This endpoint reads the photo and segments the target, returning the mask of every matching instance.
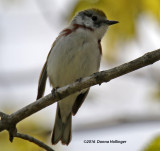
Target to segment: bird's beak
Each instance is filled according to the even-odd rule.
[[[104,23],[110,26],[111,25],[119,23],[118,21],[110,20],[105,20]]]

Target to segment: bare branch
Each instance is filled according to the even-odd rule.
[[[116,67],[109,70],[98,72],[88,77],[84,78],[66,86],[59,88],[55,91],[54,96],[51,94],[49,94],[44,97],[39,99],[39,100],[32,103],[28,105],[14,113],[8,116],[7,120],[5,120],[5,122],[4,123],[2,119],[0,122],[0,131],[7,129],[7,125],[15,125],[27,117],[44,108],[60,100],[61,99],[66,97],[78,91],[80,91],[83,89],[90,87],[94,85],[103,83],[104,82],[108,82],[113,79],[128,73],[134,71],[138,69],[146,66],[152,64],[157,61],[160,60],[160,49],[147,53],[141,57],[138,58],[134,60]]]
[[[101,129],[99,130],[110,128],[116,128],[124,125],[131,124],[145,124],[149,123],[153,122],[151,123],[157,123],[157,125],[160,121],[160,115],[158,114],[148,114],[143,115],[139,114],[140,115],[134,114],[136,115],[125,115],[127,116],[119,115],[118,117],[118,115],[114,117],[106,118],[96,121],[86,122],[88,123],[83,122],[76,124],[75,128],[74,129],[75,132],[95,131],[97,129]],[[50,132],[51,134],[51,131]]]
[[[21,139],[27,140],[36,144],[42,148],[43,148],[48,151],[55,151],[47,145],[42,142],[39,140],[31,136],[25,134],[19,133],[18,133],[16,128],[15,125],[16,124],[10,124],[12,125],[7,125],[6,128],[8,130],[9,134],[9,138],[12,143],[14,137],[23,138]],[[9,115],[6,114],[2,112],[0,112],[1,121],[3,122],[7,122],[8,120]]]
[[[42,148],[43,148],[47,151],[54,151],[52,148],[42,142],[35,138],[31,136],[24,134],[20,133],[16,133],[14,137],[20,138],[26,140],[27,140],[34,143],[35,144],[36,144]]]

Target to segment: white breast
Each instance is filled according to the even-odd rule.
[[[48,58],[47,67],[47,73],[51,83],[53,87],[60,87],[73,82],[78,79],[82,77],[88,76],[99,70],[100,60],[101,56],[98,45],[98,40],[94,35],[93,31],[85,30],[80,28],[70,34],[69,35],[60,37],[61,38],[56,41],[56,43],[52,49],[50,54]]]

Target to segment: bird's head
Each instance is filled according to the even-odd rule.
[[[100,10],[92,8],[93,9],[89,9],[81,11],[78,13],[77,14],[73,19],[71,23],[72,24],[76,24],[84,26],[88,28],[94,29],[93,30],[96,34],[99,39],[101,39],[103,37],[109,26],[114,24],[118,23],[118,21],[108,20],[104,12]]]

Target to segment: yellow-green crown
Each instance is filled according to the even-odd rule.
[[[99,15],[103,17],[106,17],[105,13],[101,10],[94,8],[90,8],[92,9],[87,9],[83,11],[91,11],[95,12]]]

